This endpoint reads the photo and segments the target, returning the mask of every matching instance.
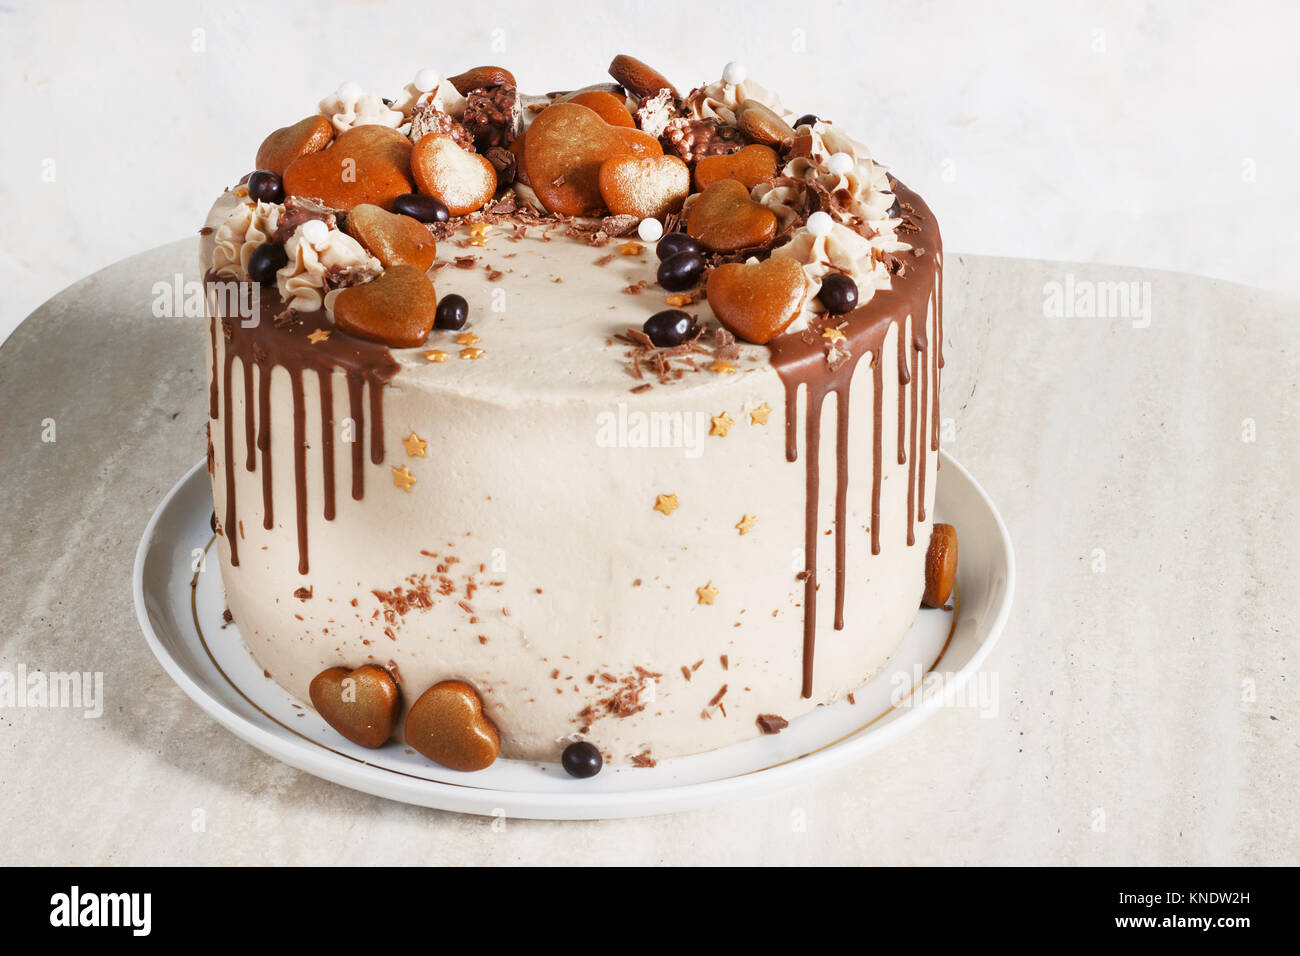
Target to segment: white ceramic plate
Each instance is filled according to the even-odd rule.
[[[243,740],[296,768],[361,791],[409,803],[469,813],[557,819],[615,818],[669,812],[732,800],[788,787],[855,760],[904,734],[961,691],[995,643],[1009,612],[1015,577],[1011,543],[1001,519],[979,485],[952,458],[943,454],[937,490],[936,517],[959,528],[960,546],[956,610],[923,609],[883,673],[847,698],[797,719],[785,731],[700,755],[663,761],[653,768],[607,768],[588,781],[569,778],[557,764],[503,759],[477,774],[446,770],[395,743],[375,752],[351,744],[267,677],[251,657],[235,625],[223,625],[224,592],[209,525],[212,495],[202,461],[169,492],[148,523],[137,553],[133,583],[137,613],[146,638],[162,666],[199,706]]]

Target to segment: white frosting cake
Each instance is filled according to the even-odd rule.
[[[657,284],[656,234],[689,235],[697,206],[716,199],[696,186],[654,221],[602,209],[576,218],[549,210],[537,174],[548,139],[510,147],[554,103],[595,114],[603,99],[517,97],[507,71],[487,67],[444,82],[426,72],[389,103],[347,86],[321,104],[327,132],[304,120],[296,128],[327,143],[314,149],[289,141],[290,163],[224,193],[205,227],[201,262],[213,288],[262,276],[254,315],[241,317],[212,297],[210,458],[221,567],[233,620],[267,674],[305,702],[322,671],[378,664],[401,690],[392,737],[402,739],[402,717],[429,687],[456,680],[474,689],[504,756],[555,761],[572,741],[592,742],[608,760],[642,763],[701,752],[779,729],[810,709],[848,694],[878,673],[916,616],[923,595],[937,462],[941,247],[930,210],[830,123],[792,115],[748,81],[711,84],[684,98],[652,71],[650,84],[621,57],[610,70],[622,86],[592,90],[624,103],[630,123],[698,174],[701,159],[671,131],[702,123],[720,157],[766,142],[777,159],[775,175],[750,187],[748,203],[772,213],[776,231],[756,247],[719,251],[713,232],[692,246],[705,262],[694,282],[674,293]],[[375,126],[412,144],[412,168],[446,142],[466,152],[452,163],[490,161],[497,183],[478,210],[423,225],[437,249],[427,276],[436,292],[438,324],[456,325],[449,295],[464,297],[469,320],[459,328],[436,328],[415,268],[378,241],[327,188],[305,192],[292,164],[348,147],[342,137]],[[793,259],[797,308],[780,307],[776,333],[754,332],[787,276],[776,260]],[[645,320],[675,306],[692,319],[682,340],[656,341]],[[408,167],[409,187],[368,201],[400,213],[435,175]],[[858,296],[852,309],[822,292],[827,275],[848,276]],[[496,125],[472,122],[486,90],[495,106]],[[385,315],[422,333],[384,339]],[[553,191],[578,181],[577,173],[549,180]],[[365,312],[372,286],[385,312]],[[534,189],[519,181],[526,161]]]

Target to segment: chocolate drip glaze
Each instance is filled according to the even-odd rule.
[[[384,462],[383,419],[383,388],[400,370],[388,348],[352,338],[332,328],[324,309],[296,314],[294,323],[277,328],[275,318],[286,306],[274,289],[261,290],[259,322],[247,329],[239,319],[212,314],[213,361],[209,416],[223,420],[226,503],[224,523],[233,565],[238,565],[239,523],[235,487],[232,380],[234,361],[239,360],[243,378],[246,458],[245,466],[249,472],[258,470],[257,452],[261,451],[263,526],[270,530],[274,523],[271,418],[271,381],[276,366],[287,371],[291,387],[296,524],[300,575],[309,571],[306,451],[307,447],[304,372],[315,370],[319,381],[324,494],[323,513],[327,521],[336,517],[333,391],[333,373],[342,370],[348,383],[350,415],[357,428],[352,445],[352,495],[358,500],[363,496],[364,480],[366,417],[362,391],[369,389],[370,458],[376,465]],[[218,388],[218,323],[221,329],[224,359]],[[332,332],[328,339],[312,344],[307,337],[320,329]],[[205,280],[211,284],[228,281],[209,272]],[[254,368],[257,379],[256,410],[253,389]],[[209,296],[209,302],[221,301],[221,296]]]
[[[900,204],[912,210],[908,217],[919,229],[902,237],[923,255],[901,254],[903,273],[894,275],[890,292],[878,292],[866,304],[842,317],[851,357],[833,370],[828,363],[822,337],[814,333],[791,333],[770,341],[771,362],[786,386],[786,453],[788,462],[798,461],[797,407],[800,390],[804,391],[805,410],[804,447],[806,477],[803,664],[802,697],[812,697],[816,624],[818,515],[820,468],[821,417],[826,397],[836,396],[836,555],[834,628],[842,630],[846,575],[846,516],[847,512],[850,390],[858,363],[866,354],[871,356],[874,402],[872,429],[873,467],[870,529],[872,554],[880,554],[882,448],[883,347],[890,327],[897,324],[899,384],[897,439],[899,464],[909,464],[907,544],[915,545],[914,523],[925,520],[925,451],[938,451],[938,404],[942,333],[941,238],[932,213],[919,196],[898,182],[894,190]],[[928,443],[921,429],[928,413],[934,418]],[[912,319],[911,357],[908,361],[906,325]],[[905,450],[909,419],[911,452]],[[931,306],[935,344],[931,349]]]

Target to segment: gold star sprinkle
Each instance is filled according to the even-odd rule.
[[[470,237],[468,241],[470,245],[482,247],[486,246],[490,227],[488,223],[475,223],[470,228]]]
[[[425,352],[425,358],[430,362],[435,363],[439,363],[443,362],[447,359],[448,355],[445,351],[437,350],[430,350]]]
[[[735,424],[726,411],[723,411],[720,415],[711,417],[711,429],[709,434],[714,436],[725,437],[728,433],[731,426]]]
[[[693,304],[695,300],[691,295],[674,294],[666,297],[666,304],[672,307],[679,308]]]
[[[473,332],[463,332],[456,338],[456,344],[464,346],[472,346],[477,345],[480,340]]]
[[[427,457],[426,452],[427,442],[419,437],[413,430],[409,437],[402,440],[409,457],[419,457],[423,458]]]
[[[730,362],[720,360],[716,360],[709,365],[709,370],[716,373],[725,374],[735,374],[735,369]]]
[[[308,335],[308,341],[314,345],[328,340],[331,334],[331,330],[319,329],[312,332]]]
[[[829,342],[834,342],[842,340],[846,338],[843,332],[836,328],[828,327],[823,329],[822,333],[822,337]]]
[[[417,480],[413,474],[404,465],[400,467],[392,467],[394,485],[401,488],[405,492],[409,493],[413,485]]]
[[[744,535],[750,531],[755,525],[757,521],[757,517],[752,515],[744,514],[739,522],[735,526],[738,530],[740,535]]]
[[[696,589],[697,595],[697,604],[704,605],[713,605],[714,600],[720,592],[710,581],[704,586]]]
[[[465,348],[460,351],[459,355],[462,360],[477,360],[484,354],[484,350],[480,348]]]
[[[641,254],[644,250],[643,246],[636,242],[625,242],[619,246],[619,253],[624,256],[632,256]]]
[[[657,495],[656,502],[653,509],[660,512],[666,516],[670,514],[679,507],[679,503],[677,494],[673,493],[671,494],[661,494]]]
[[[772,408],[765,402],[749,412],[750,416],[751,425],[766,425]]]

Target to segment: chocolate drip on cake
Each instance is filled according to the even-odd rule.
[[[233,566],[239,564],[239,521],[234,479],[233,366],[237,359],[242,369],[247,471],[262,470],[263,524],[268,530],[274,527],[271,396],[272,375],[277,366],[287,372],[291,391],[294,458],[295,509],[300,575],[309,571],[306,451],[307,447],[304,372],[315,370],[319,379],[323,473],[323,512],[326,520],[333,520],[336,512],[333,391],[333,375],[341,370],[348,384],[350,414],[356,429],[352,446],[352,496],[360,501],[364,490],[366,407],[362,392],[369,390],[370,459],[375,465],[384,461],[383,420],[383,390],[400,369],[387,347],[352,338],[334,329],[323,308],[314,312],[288,312],[294,321],[277,326],[276,317],[285,313],[285,304],[274,289],[261,289],[259,320],[249,328],[237,318],[210,316],[214,349],[210,417],[222,419],[226,494],[224,524]],[[210,273],[205,278],[212,285],[229,281]],[[329,332],[329,337],[310,342],[309,335]],[[223,357],[218,389],[218,343]],[[253,389],[254,369],[257,377],[256,404]],[[214,295],[208,301],[221,302],[222,296]],[[218,342],[218,322],[222,333]]]
[[[895,195],[917,229],[906,236],[914,251],[902,254],[903,264],[893,277],[891,291],[877,293],[866,304],[842,317],[850,359],[832,367],[820,335],[793,332],[770,341],[771,361],[786,386],[786,460],[798,461],[798,397],[802,386],[805,405],[804,450],[806,479],[803,662],[802,697],[812,697],[817,610],[817,558],[820,473],[821,417],[827,396],[836,396],[836,519],[835,629],[842,629],[846,579],[846,518],[847,512],[850,390],[859,361],[869,354],[873,378],[873,465],[870,531],[872,554],[880,554],[882,451],[883,348],[890,328],[897,326],[899,379],[898,426],[899,464],[909,464],[907,544],[915,546],[914,522],[924,520],[926,441],[921,429],[928,413],[933,417],[928,450],[938,452],[938,404],[942,332],[941,240],[935,219],[921,198],[900,183],[895,183]],[[911,322],[911,362],[907,356],[909,318]],[[911,441],[911,455],[904,450],[905,436]],[[930,324],[934,325],[935,347],[931,347]]]

